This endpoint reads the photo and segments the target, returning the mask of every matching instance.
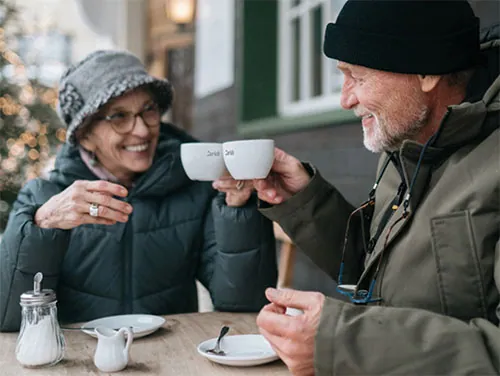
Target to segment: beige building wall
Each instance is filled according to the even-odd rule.
[[[34,31],[41,28],[47,30],[52,28],[72,37],[72,61],[78,61],[91,52],[100,49],[127,49],[145,60],[147,24],[147,1],[133,0],[14,0],[19,7],[24,27],[27,32]]]

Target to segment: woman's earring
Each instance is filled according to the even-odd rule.
[[[94,152],[91,152],[90,155],[90,161],[89,161],[91,166],[95,166],[97,165],[97,161],[96,156]]]

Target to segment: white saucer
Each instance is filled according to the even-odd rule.
[[[210,339],[199,344],[197,348],[199,354],[216,363],[232,366],[253,366],[268,363],[276,360],[279,358],[267,340],[262,335],[252,334],[247,335],[229,335],[223,338],[221,342],[221,349],[227,354],[223,356],[205,352],[209,349],[212,349],[215,345],[217,338]]]
[[[94,328],[101,326],[117,330],[123,327],[131,327],[135,338],[139,338],[150,334],[157,330],[165,323],[165,319],[159,316],[142,314],[131,314],[129,315],[124,315],[110,316],[90,321],[82,325],[81,329],[85,333],[95,337]]]

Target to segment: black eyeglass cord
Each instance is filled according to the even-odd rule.
[[[384,163],[384,164],[369,194],[369,200],[371,200],[375,198],[376,189],[377,189],[380,182],[391,160],[391,158],[392,157],[388,156]]]
[[[403,180],[399,186],[396,196],[383,216],[376,231],[374,236],[369,240],[366,249],[367,253],[372,253],[379,238],[394,212],[398,209],[402,199],[402,195],[406,189],[406,184]],[[416,168],[411,180],[408,191],[403,200],[403,210],[402,219],[406,218],[408,215],[408,209],[411,197],[411,194],[415,184],[417,176],[420,170],[425,152],[430,143],[434,141],[435,137],[433,136],[425,143],[420,153]],[[385,162],[383,168],[369,194],[370,200],[374,199],[376,190],[381,179],[391,159],[390,155]]]
[[[435,135],[434,135],[425,143],[419,156],[415,172],[414,173],[409,187],[407,195],[405,197],[403,204],[404,212],[403,210],[403,215],[407,216],[408,215],[408,211],[407,211],[411,197],[411,194],[415,184],[417,176],[419,172],[425,152],[429,145],[434,141],[435,137]]]

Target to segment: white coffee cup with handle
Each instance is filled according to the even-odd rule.
[[[227,169],[231,175],[236,180],[240,180],[263,179],[267,177],[271,169],[274,159],[274,140],[268,139],[255,139],[253,140],[243,140],[226,142],[222,144],[224,161]]]
[[[181,161],[184,169],[187,175],[191,180],[208,181],[212,181],[217,179],[225,173],[225,167],[222,150],[222,143],[206,143],[194,142],[192,143],[185,143],[181,144]]]

